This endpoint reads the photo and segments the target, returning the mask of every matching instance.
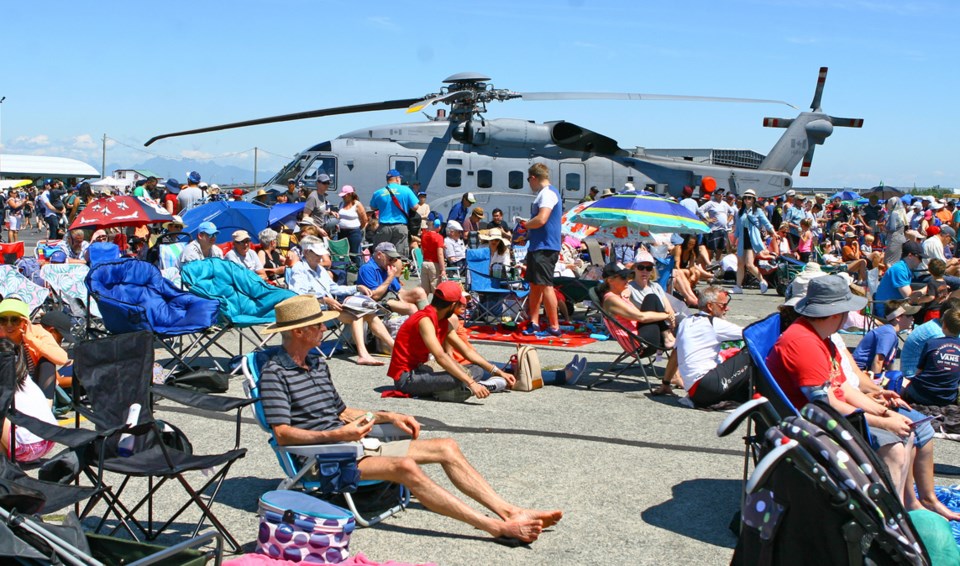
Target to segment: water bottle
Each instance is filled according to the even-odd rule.
[[[409,265],[405,264],[403,270],[403,279],[405,280],[409,280],[410,278],[410,272]]]
[[[134,450],[135,437],[128,433],[123,433],[119,439],[117,451],[119,456],[124,457],[128,457],[132,455]],[[126,425],[132,427],[137,425],[139,421],[139,415],[141,408],[140,404],[134,403],[129,407]]]

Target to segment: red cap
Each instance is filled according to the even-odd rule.
[[[927,228],[926,233],[927,237],[931,237],[940,234],[941,230],[939,226],[932,225]]]
[[[460,301],[461,303],[466,304],[467,300],[464,295],[464,291],[460,283],[452,281],[446,281],[437,286],[434,292],[434,295],[439,297],[445,301],[450,302]]]
[[[243,196],[244,192],[242,189],[238,188],[237,188],[233,190],[232,194],[235,196]]]

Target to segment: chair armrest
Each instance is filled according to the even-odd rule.
[[[206,394],[166,385],[153,385],[150,390],[154,394],[186,406],[216,412],[226,412],[249,405],[257,401],[259,399],[241,398]]]
[[[299,445],[277,446],[278,450],[287,453],[303,457],[340,455],[341,456],[353,455],[358,459],[363,456],[363,448],[360,442],[344,442],[342,443],[308,445]]]
[[[44,439],[52,441],[75,449],[87,445],[102,435],[95,431],[85,429],[67,428],[45,422],[19,412],[12,411],[8,416],[9,420],[16,425],[29,429],[31,433]]]

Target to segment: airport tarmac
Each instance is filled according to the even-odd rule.
[[[509,564],[658,564],[710,565],[729,564],[736,540],[727,527],[738,506],[743,464],[743,441],[739,435],[719,439],[714,432],[725,414],[691,409],[680,405],[677,397],[648,397],[642,379],[624,379],[594,388],[549,386],[531,393],[507,392],[460,404],[410,399],[380,398],[380,391],[392,384],[382,368],[357,366],[342,356],[329,361],[335,384],[349,407],[409,413],[423,424],[422,438],[454,437],[467,457],[503,497],[522,506],[564,510],[564,519],[529,546],[509,547],[494,542],[487,534],[455,520],[432,513],[414,501],[409,509],[375,527],[356,530],[349,548],[375,561],[430,562],[446,565]],[[232,469],[213,510],[250,552],[258,530],[257,504],[260,494],[276,488],[283,475],[262,431],[247,408],[244,413],[241,444],[249,452]],[[225,451],[233,446],[234,415],[200,416],[194,411],[162,400],[155,416],[176,424],[188,434],[198,455]],[[597,373],[620,352],[616,341],[596,342],[574,350],[548,347],[538,349],[544,367],[563,366],[576,353],[587,357],[590,372]],[[782,299],[750,289],[743,295],[734,295],[728,319],[743,326],[772,312]],[[158,518],[173,512],[183,501],[179,485],[165,485],[154,511]],[[478,350],[491,361],[506,361],[516,347],[510,343],[476,343]],[[960,444],[937,441],[937,462],[958,463]],[[445,487],[453,489],[438,466],[426,466],[427,473]],[[192,511],[173,526],[176,533],[193,532],[186,520],[200,516]],[[242,397],[241,377],[232,380],[229,394]],[[173,534],[159,539],[169,545],[183,539]],[[191,481],[200,482],[200,473],[191,473]],[[951,484],[950,478],[937,478],[938,483]]]

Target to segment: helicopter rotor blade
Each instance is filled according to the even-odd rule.
[[[811,109],[815,112],[820,111],[821,105],[821,99],[827,75],[828,69],[827,67],[821,67],[819,71],[818,79],[813,100],[811,104]]]
[[[144,145],[149,146],[158,140],[173,137],[217,131],[236,128],[304,119],[335,115],[405,108],[419,101],[419,98],[412,98],[329,108],[263,118],[171,133],[156,136],[147,141]]]
[[[841,127],[845,127],[862,128],[864,120],[861,118],[846,118],[829,116],[828,118],[831,123],[835,126]]]
[[[717,97],[678,95],[635,93],[574,92],[523,92],[514,94],[526,101],[573,100],[643,100],[711,102],[759,103],[782,104],[797,109],[793,104],[779,100],[743,98]]]
[[[804,156],[802,163],[800,174],[801,177],[805,177],[809,176],[810,169],[811,167],[816,145],[811,143],[807,151]]]

